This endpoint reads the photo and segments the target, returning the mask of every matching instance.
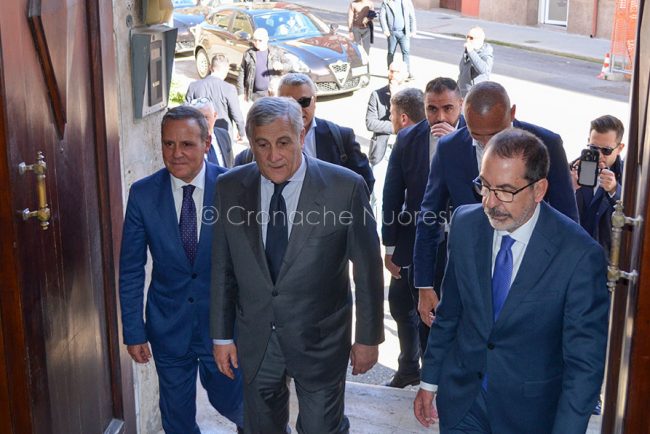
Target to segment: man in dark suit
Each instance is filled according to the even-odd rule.
[[[461,113],[462,100],[458,86],[453,79],[438,77],[427,84],[423,102],[410,101],[402,96],[410,94],[414,89],[406,89],[397,93],[391,101],[391,118],[396,131],[403,121],[409,107],[417,106],[421,113],[415,126],[399,131],[396,143],[391,154],[385,180],[382,209],[383,213],[382,240],[386,250],[384,264],[392,276],[389,288],[389,303],[391,314],[396,321],[400,347],[398,371],[387,385],[393,387],[403,387],[418,383],[420,376],[420,357],[426,347],[428,327],[420,321],[417,310],[418,294],[414,286],[411,268],[415,235],[415,223],[428,178],[430,162],[436,148],[437,140],[463,124]]]
[[[544,202],[548,186],[549,154],[546,146],[535,135],[519,129],[509,129],[492,137],[482,161],[480,175],[473,183],[483,203],[458,207],[452,219],[448,242],[448,262],[442,286],[442,299],[436,310],[424,359],[421,387],[414,402],[414,414],[424,426],[431,426],[439,413],[441,433],[558,434],[584,434],[597,398],[604,372],[608,322],[608,292],[606,286],[606,260],[601,248],[580,226]]]
[[[206,156],[207,161],[225,168],[231,168],[234,164],[234,158],[232,146],[232,142],[227,130],[216,126],[217,114],[209,100],[203,98],[198,100],[194,100],[190,105],[200,111],[204,116],[208,124],[208,130],[211,131],[211,142],[209,150]]]
[[[209,291],[211,268],[212,226],[204,223],[209,215],[202,212],[213,205],[216,179],[224,170],[203,160],[210,144],[207,124],[202,114],[192,107],[181,106],[167,111],[162,121],[162,151],[165,168],[133,184],[130,190],[124,224],[120,262],[120,297],[124,342],[131,357],[138,363],[147,363],[153,357],[159,378],[160,404],[163,428],[167,434],[201,433],[195,421],[197,371],[211,403],[217,410],[241,428],[243,424],[242,380],[239,373],[228,378],[219,372],[212,356],[209,328]],[[148,249],[153,261],[150,285],[147,292],[146,324],[144,318],[145,269]]]
[[[294,378],[299,406],[297,430],[302,433],[348,433],[349,423],[343,414],[346,371],[349,358],[353,375],[366,372],[377,362],[379,343],[383,342],[383,282],[379,244],[375,221],[369,206],[367,188],[361,177],[346,169],[303,155],[301,146],[304,136],[300,106],[289,98],[264,97],[256,101],[248,113],[247,128],[256,163],[235,168],[221,177],[217,186],[217,221],[214,234],[211,323],[215,357],[220,370],[230,377],[240,363],[244,375],[245,433],[284,433],[289,419],[287,378]],[[348,263],[353,265],[356,314],[355,343],[351,346],[352,306]],[[236,328],[238,344],[231,343]]]
[[[372,193],[375,180],[367,156],[363,154],[352,129],[340,126],[334,123],[314,116],[316,108],[316,87],[310,77],[301,73],[290,73],[283,76],[279,83],[278,96],[294,98],[302,107],[304,129],[306,130],[304,146],[304,152],[308,156],[348,168],[362,176],[368,186],[368,190]]]
[[[619,155],[626,145],[622,142],[624,131],[624,127],[621,121],[612,115],[605,115],[591,121],[588,145],[591,150],[600,152],[598,186],[592,187],[577,186],[577,164],[573,167],[572,174],[576,183],[576,198],[581,225],[594,239],[600,243],[608,255],[611,247],[611,217],[616,201],[621,198],[621,182],[623,171],[623,163]]]
[[[244,136],[245,132],[244,118],[241,111],[235,86],[225,81],[229,70],[229,62],[226,56],[221,53],[217,53],[212,59],[211,64],[210,73],[207,77],[190,83],[184,99],[188,102],[205,97],[209,99],[212,103],[217,114],[217,120],[216,124],[219,128],[223,128],[230,132],[231,130],[231,122],[235,122],[238,132],[235,136],[237,140],[241,140]]]
[[[445,262],[439,246],[444,242],[444,230],[449,206],[455,208],[461,205],[480,202],[480,197],[472,187],[472,182],[478,175],[481,160],[486,148],[486,144],[493,135],[511,126],[526,130],[539,137],[546,146],[550,155],[549,187],[546,193],[545,200],[556,209],[577,222],[578,218],[575,198],[565,153],[560,136],[541,127],[515,120],[516,105],[511,105],[506,90],[498,83],[487,81],[475,84],[466,96],[464,109],[467,126],[439,140],[437,151],[432,160],[428,181],[418,217],[413,261],[414,267],[414,284],[419,290],[419,311],[421,319],[429,326],[432,320],[431,313],[438,301],[439,295],[434,292],[435,278],[443,273]]]

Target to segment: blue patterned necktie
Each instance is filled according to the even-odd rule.
[[[495,261],[494,270],[492,278],[492,293],[494,322],[496,322],[502,309],[510,289],[513,270],[513,258],[511,248],[515,241],[514,239],[507,235],[504,235],[501,240],[501,245]]]
[[[183,190],[183,198],[179,222],[179,229],[182,243],[186,254],[191,264],[193,264],[197,253],[198,244],[197,229],[197,217],[195,204],[192,196],[196,186],[190,185],[182,186]]]
[[[282,191],[288,183],[288,181],[280,184],[274,184],[274,192],[271,198],[269,208],[269,219],[267,227],[265,251],[269,268],[273,282],[275,284],[288,243],[288,229],[286,204],[282,195]]]

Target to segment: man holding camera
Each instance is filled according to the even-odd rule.
[[[621,198],[621,181],[623,169],[623,164],[620,154],[626,145],[622,142],[624,127],[619,119],[610,115],[604,115],[591,122],[588,148],[593,151],[598,152],[599,159],[598,166],[599,171],[595,186],[578,185],[578,169],[581,160],[579,158],[572,166],[572,174],[581,226],[609,253],[611,241],[611,219],[614,203]]]

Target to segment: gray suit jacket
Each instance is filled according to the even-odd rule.
[[[352,298],[348,267],[351,260],[354,273],[356,308],[356,342],[368,345],[377,345],[383,341],[383,274],[375,219],[370,209],[363,179],[349,170],[304,156],[307,169],[286,253],[276,283],[272,283],[266,259],[260,224],[255,221],[260,209],[260,173],[256,163],[237,167],[221,177],[217,187],[217,209],[219,217],[215,226],[211,295],[211,331],[213,339],[232,339],[236,333],[239,360],[246,382],[252,381],[262,361],[268,340],[273,330],[277,333],[285,358],[288,372],[304,386],[315,390],[322,386],[340,380],[340,375],[345,372],[351,345]]]
[[[387,85],[372,92],[369,99],[366,116],[366,128],[373,133],[370,143],[369,155],[368,157],[371,165],[377,165],[384,157],[389,137],[393,130],[392,124],[390,120],[390,100],[391,96],[389,86]]]
[[[212,101],[213,105],[218,117],[215,126],[226,129],[230,132],[230,128],[231,121],[235,122],[238,131],[241,137],[245,137],[245,121],[241,111],[235,86],[224,81],[212,75],[209,75],[203,79],[192,82],[189,86],[185,98],[186,102],[205,97]]]

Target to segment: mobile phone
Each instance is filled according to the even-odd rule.
[[[581,150],[578,169],[578,184],[587,187],[593,187],[597,185],[599,170],[598,166],[599,164],[599,152],[588,149]]]

